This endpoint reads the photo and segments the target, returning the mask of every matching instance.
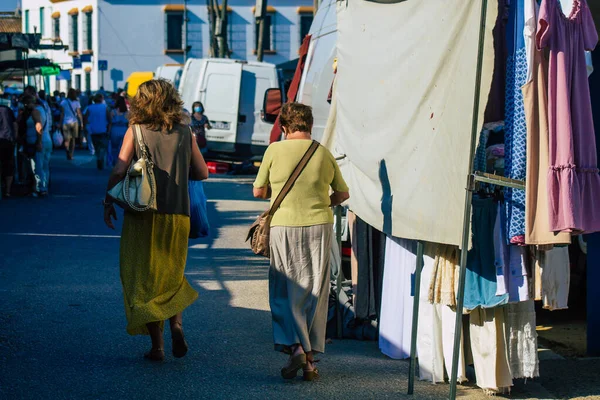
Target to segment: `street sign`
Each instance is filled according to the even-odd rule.
[[[73,57],[73,69],[78,69],[82,68],[82,63],[81,58],[77,57]]]
[[[107,71],[108,69],[108,64],[107,60],[98,60],[98,70],[101,71]]]
[[[92,55],[90,54],[84,54],[80,56],[82,62],[92,62]]]

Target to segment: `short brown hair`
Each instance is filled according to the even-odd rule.
[[[298,132],[311,132],[313,124],[313,116],[311,107],[303,104],[294,102],[295,103],[287,103],[283,105],[280,115],[280,123],[282,127],[285,127],[288,133]]]
[[[171,83],[164,79],[154,79],[143,83],[139,87],[137,93],[131,101],[129,120],[130,124],[146,125],[149,129],[157,131],[159,130],[168,131],[172,130],[173,126],[182,122],[183,114],[183,103],[177,91]]]

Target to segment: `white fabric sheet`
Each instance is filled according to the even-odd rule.
[[[351,193],[350,208],[369,224],[389,235],[446,244],[460,245],[463,225],[465,190],[468,173],[482,1],[476,0],[408,0],[395,4],[382,4],[357,0],[338,3],[338,49],[336,153],[348,155],[340,164]],[[497,0],[489,0],[487,16],[478,133],[481,129],[492,77],[494,57],[492,31],[496,20],[498,5]]]
[[[387,237],[382,294],[382,300],[379,325],[379,346],[383,354],[394,359],[404,359],[410,357],[413,298],[411,294],[411,284],[416,265],[415,241]]]

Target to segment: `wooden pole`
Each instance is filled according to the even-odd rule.
[[[257,61],[262,62],[264,58],[264,44],[265,24],[267,5],[267,0],[261,0],[261,6],[260,19],[258,20],[259,26],[258,25],[259,32],[258,30],[257,51]]]

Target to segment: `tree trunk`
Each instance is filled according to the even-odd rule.
[[[259,24],[258,29],[259,29],[258,33],[257,48],[257,61],[262,62],[264,58],[264,44],[265,22],[267,6],[267,0],[262,0],[262,5],[261,3],[262,9],[260,13],[261,17],[258,22]]]
[[[219,58],[229,58],[229,53],[227,41],[227,25],[228,21],[227,14],[227,0],[222,0],[219,12],[220,10],[219,22],[217,26],[218,33],[217,34],[219,50]]]
[[[215,0],[206,0],[208,17],[209,21],[209,53],[208,51],[210,57],[215,57],[217,53],[216,50],[217,47],[215,35],[215,26],[216,22],[214,10],[214,4],[213,4]]]

